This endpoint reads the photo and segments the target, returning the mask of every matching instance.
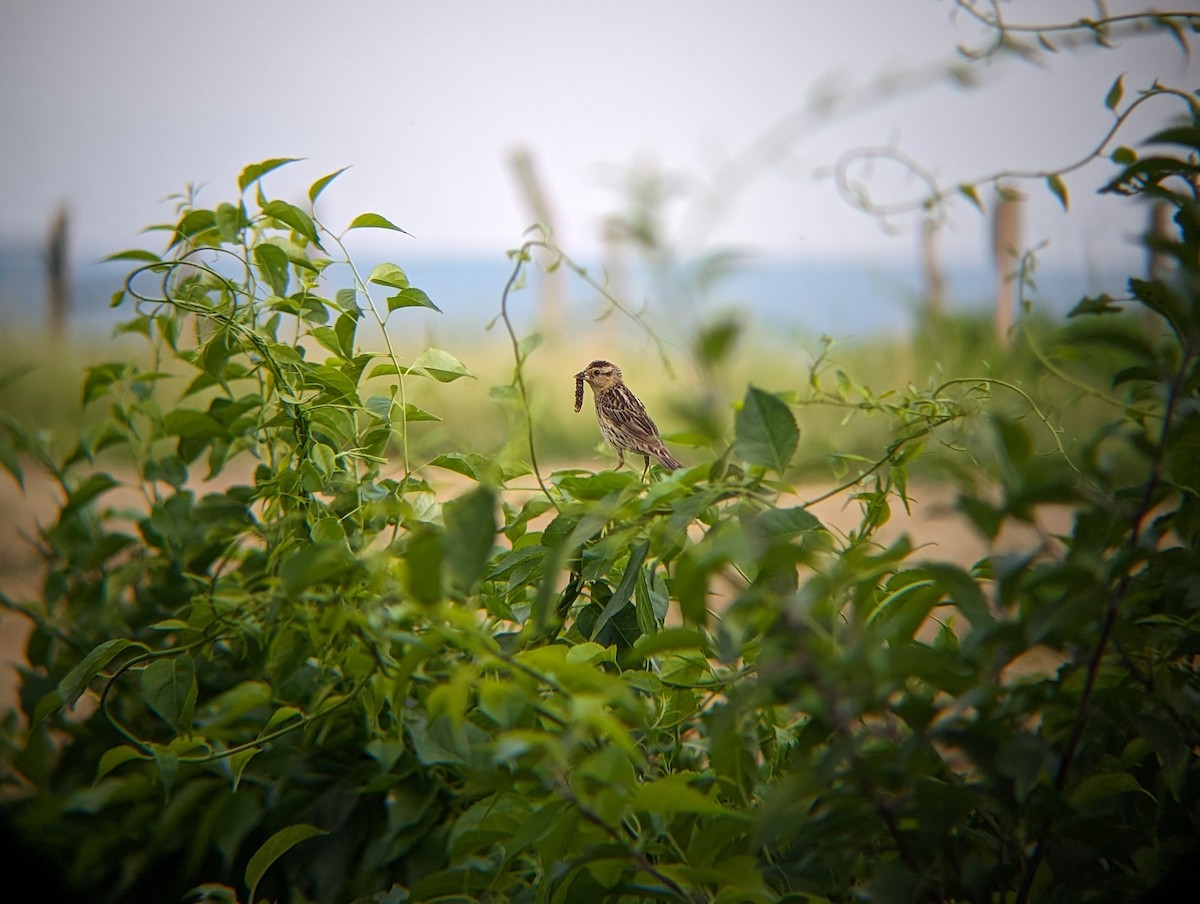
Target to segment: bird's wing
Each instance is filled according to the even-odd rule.
[[[658,429],[648,414],[643,404],[627,387],[618,386],[596,399],[596,403],[601,412],[614,423],[619,425],[633,438],[641,438],[647,440],[656,439],[659,435]]]

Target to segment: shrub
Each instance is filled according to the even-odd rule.
[[[236,200],[207,209],[184,202],[164,253],[123,252],[137,267],[118,300],[135,308],[124,329],[148,340],[151,364],[116,361],[89,368],[82,396],[105,414],[60,458],[15,423],[4,422],[0,460],[16,478],[36,464],[62,486],[64,505],[40,538],[48,571],[38,600],[3,600],[36,622],[22,673],[21,720],[10,714],[4,747],[5,812],[27,841],[59,863],[77,893],[108,900],[565,901],[1127,900],[1162,886],[1198,851],[1200,588],[1200,205],[1193,193],[1200,128],[1194,123],[1156,137],[1190,155],[1135,158],[1108,189],[1173,204],[1181,237],[1155,243],[1177,265],[1167,278],[1130,282],[1131,298],[1083,301],[1075,319],[1119,328],[1061,332],[1044,354],[1059,363],[1117,341],[1128,360],[1096,395],[1112,402],[1110,422],[1076,449],[1043,430],[1048,417],[1022,387],[963,375],[926,390],[882,393],[815,375],[811,392],[748,387],[733,419],[734,442],[701,464],[640,482],[635,472],[540,471],[522,371],[532,345],[514,336],[515,382],[495,393],[528,427],[528,461],[494,460],[476,449],[446,450],[417,468],[407,439],[431,413],[408,401],[414,381],[446,383],[470,374],[464,362],[437,348],[404,362],[393,350],[362,352],[356,331],[434,304],[392,263],[361,276],[314,208],[336,173],[313,183],[310,210],[267,198],[260,179],[286,159],[247,167]],[[905,493],[909,464],[950,430],[993,448],[990,472],[963,456],[961,510],[986,538],[1051,502],[1074,507],[1072,533],[973,566],[914,560],[907,539],[882,547],[875,532]],[[836,536],[787,491],[799,433],[791,405],[818,397],[858,404],[893,423],[891,444],[846,481],[863,512],[856,530]],[[989,406],[989,392],[1011,392],[1041,417],[1018,419]],[[1032,650],[1054,659],[1050,670],[1023,670]],[[397,228],[368,212],[347,228]],[[349,273],[350,286],[329,292],[335,266]],[[529,247],[514,253],[514,279],[530,261]]]

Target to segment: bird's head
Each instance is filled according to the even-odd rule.
[[[620,368],[610,362],[603,360],[594,360],[584,370],[574,376],[576,380],[585,380],[592,388],[594,392],[600,392],[622,383],[622,373]]]

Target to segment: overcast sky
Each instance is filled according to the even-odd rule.
[[[595,252],[605,216],[622,207],[621,174],[638,165],[679,174],[692,202],[715,180],[729,204],[712,211],[713,233],[694,202],[672,207],[674,233],[694,246],[725,244],[789,255],[909,257],[916,243],[911,230],[891,237],[840,199],[825,171],[855,146],[894,145],[949,182],[985,176],[997,168],[1054,167],[1085,155],[1112,122],[1103,100],[1115,76],[1124,72],[1127,98],[1157,79],[1194,89],[1200,70],[1166,37],[1129,41],[1115,51],[1057,54],[1044,69],[1014,62],[980,64],[981,87],[967,92],[942,83],[832,120],[802,114],[822,92],[851,99],[875,83],[900,84],[900,74],[954,59],[957,44],[981,42],[980,33],[945,0],[574,2],[371,2],[95,0],[0,0],[0,241],[41,241],[58,201],[70,203],[76,249],[98,254],[139,244],[138,229],[172,216],[164,197],[196,181],[209,204],[232,198],[242,166],[276,155],[307,158],[267,178],[271,194],[297,200],[311,181],[342,166],[353,166],[322,197],[321,217],[334,227],[366,209],[382,213],[412,233],[403,254],[499,253],[516,245],[533,218],[516,187],[509,158],[517,146],[531,151],[555,211],[561,244],[582,256]],[[1050,253],[1078,263],[1118,254],[1139,224],[1124,206],[1098,203],[1092,193],[1113,168],[1101,164],[1067,177],[1073,211],[1065,218],[1044,190],[1034,185],[1025,241],[1051,241]],[[987,225],[963,204],[955,210],[943,248],[952,257],[985,259]],[[1021,0],[1003,5],[1013,21],[1053,12],[1064,21],[1093,12],[1089,2]],[[1172,110],[1164,103],[1134,124],[1130,145],[1162,123]],[[786,139],[767,162],[753,153],[772,134]],[[724,181],[737,161],[754,161],[739,181]],[[1113,10],[1143,8],[1140,3],[1109,3]]]

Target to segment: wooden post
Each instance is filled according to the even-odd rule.
[[[921,267],[924,317],[931,320],[941,317],[945,312],[945,277],[937,252],[937,236],[940,225],[937,216],[927,210],[922,221],[920,243],[920,263]]]
[[[603,227],[603,236],[605,271],[605,287],[609,295],[623,303],[627,303],[630,284],[626,236],[621,223],[617,217],[610,217],[605,220]],[[602,326],[606,333],[612,333],[619,318],[607,299],[599,298],[595,317],[605,318],[596,327]]]
[[[59,342],[65,334],[71,303],[69,279],[69,254],[68,243],[69,219],[66,204],[60,204],[51,225],[44,260],[46,271],[46,295],[48,330],[52,339]]]
[[[511,164],[521,193],[534,219],[548,230],[557,245],[561,239],[556,228],[555,220],[531,155],[525,148],[518,148],[511,155]],[[561,331],[565,293],[564,270],[560,268],[550,273],[543,272],[540,276],[541,290],[537,302],[539,327],[544,334],[552,335]]]
[[[1164,201],[1154,201],[1150,209],[1149,235],[1151,239],[1170,240],[1173,234],[1172,206]],[[1169,272],[1171,264],[1171,258],[1151,248],[1148,250],[1147,271],[1147,278],[1153,280],[1162,278]]]
[[[993,216],[992,245],[995,274],[995,329],[997,340],[1002,344],[1007,344],[1014,321],[1017,271],[1020,263],[1021,221],[1020,199],[1016,194],[999,186]]]

